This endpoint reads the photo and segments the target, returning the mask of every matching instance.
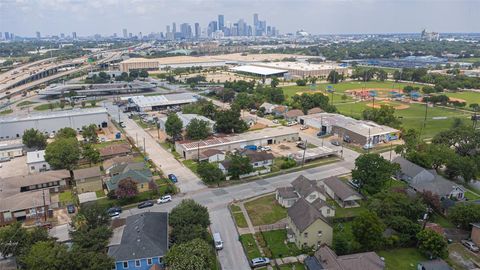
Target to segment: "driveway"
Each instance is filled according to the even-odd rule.
[[[171,153],[166,150],[159,145],[155,138],[138,125],[135,121],[129,119],[127,115],[120,111],[117,106],[109,102],[105,102],[104,104],[112,118],[118,121],[120,113],[120,121],[123,121],[126,127],[124,129],[127,135],[131,137],[134,141],[138,140],[135,145],[143,150],[144,145],[148,156],[153,162],[157,166],[166,174],[174,173],[178,179],[177,185],[183,193],[200,190],[206,188],[202,181],[192,172],[181,163],[173,157]]]

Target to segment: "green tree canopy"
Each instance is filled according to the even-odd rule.
[[[378,154],[363,154],[355,160],[355,167],[352,171],[352,178],[358,182],[361,191],[372,195],[384,189],[386,184],[396,172],[400,169],[399,165],[395,163],[391,163],[387,160],[386,160]]]
[[[68,127],[64,127],[59,130],[58,131],[55,136],[56,139],[63,138],[75,138],[77,136],[77,132],[72,128]]]
[[[419,251],[424,254],[428,258],[445,258],[448,256],[447,243],[444,237],[436,232],[430,229],[425,229],[417,234],[418,242],[419,242],[418,247]]]
[[[253,167],[248,157],[239,155],[232,155],[229,157],[230,161],[230,162],[228,170],[228,174],[230,175],[232,179],[239,179],[239,175],[247,174],[253,171]]]
[[[176,113],[172,113],[168,115],[167,120],[165,124],[165,132],[174,140],[180,136],[182,132],[183,124],[181,120]]]
[[[369,211],[362,213],[354,219],[352,226],[354,229],[353,234],[357,242],[359,242],[365,250],[373,250],[378,248],[382,245],[383,241],[383,233],[385,229],[385,226],[381,219],[373,212]]]
[[[225,176],[215,163],[204,162],[200,162],[197,168],[197,172],[200,177],[205,183],[210,184],[217,184],[225,180]]]
[[[64,269],[71,269],[72,262],[69,260],[69,256],[66,245],[60,244],[53,241],[39,241],[33,245],[27,254],[21,258],[21,262],[25,267],[27,269],[44,270],[59,269],[63,270]]]
[[[97,143],[98,139],[97,131],[98,127],[94,124],[90,124],[90,125],[82,127],[82,135],[86,141],[90,142],[91,143]]]
[[[208,270],[213,269],[215,261],[212,251],[212,247],[203,240],[199,239],[197,239],[181,244],[177,244],[172,247],[167,254],[165,258],[169,269],[176,270]]]
[[[44,150],[47,145],[47,140],[46,136],[39,131],[33,128],[31,129],[26,129],[22,137],[22,141],[25,146],[29,148],[33,148],[39,150]]]
[[[381,105],[379,109],[375,108],[369,108],[365,109],[362,113],[363,119],[373,121],[379,124],[383,125],[387,125],[392,127],[399,128],[401,124],[400,120],[395,116],[395,109],[391,106],[385,105]]]
[[[474,204],[462,203],[458,203],[450,209],[449,208],[448,216],[453,223],[465,229],[469,229],[471,223],[475,223],[480,222],[480,205]]]
[[[205,228],[210,225],[210,221],[208,212],[207,208],[199,204],[191,199],[184,199],[180,204],[173,208],[169,216],[169,220],[170,226],[175,228],[189,225],[193,225],[198,224]]]
[[[201,140],[206,138],[210,135],[211,131],[209,124],[209,122],[195,118],[190,121],[190,122],[186,127],[186,136],[188,139],[195,140]]]
[[[48,145],[46,149],[45,156],[45,160],[55,169],[62,169],[73,170],[78,161],[80,157],[79,145],[76,138],[62,138],[56,140]]]
[[[237,109],[231,108],[233,109],[222,111],[217,112],[216,119],[215,130],[220,133],[224,133],[228,134],[233,133],[241,133],[247,130],[248,126],[240,117],[240,111]]]
[[[90,163],[90,165],[93,164],[98,163],[100,160],[100,155],[99,151],[91,144],[89,143],[82,145],[82,156],[87,159]]]

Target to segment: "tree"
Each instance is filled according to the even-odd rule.
[[[76,138],[62,138],[56,140],[48,145],[45,152],[45,160],[55,169],[66,169],[72,171],[74,167],[77,163],[80,157],[80,154],[78,142]]]
[[[116,196],[121,199],[128,199],[134,197],[138,194],[137,183],[138,182],[136,182],[130,178],[127,178],[120,181],[116,190]]]
[[[205,183],[210,184],[217,184],[225,180],[225,176],[215,163],[204,162],[200,162],[197,168],[197,172],[200,177]]]
[[[105,207],[96,203],[92,203],[94,204],[83,205],[80,209],[78,213],[75,217],[80,217],[84,220],[83,225],[84,223],[84,229],[89,229],[87,230],[93,229],[110,224],[110,218],[107,213]],[[77,230],[81,228],[75,227]]]
[[[433,209],[438,212],[441,212],[442,209],[440,197],[439,195],[430,191],[424,191],[420,193],[420,197],[421,197],[424,203]]]
[[[96,252],[81,250],[74,250],[69,253],[71,261],[75,266],[69,269],[81,270],[85,269],[94,270],[98,270],[111,269],[115,266],[113,258],[109,256],[103,252]]]
[[[361,243],[363,249],[368,250],[373,250],[379,248],[383,242],[383,233],[385,229],[385,226],[380,218],[373,212],[369,211],[362,213],[354,219],[352,226],[354,228],[353,234],[357,242]]]
[[[212,269],[215,262],[212,253],[210,245],[203,240],[199,239],[196,239],[189,242],[181,244],[174,245],[168,252],[165,258],[166,263],[170,269],[175,270],[207,270]]]
[[[47,139],[45,135],[44,135],[39,131],[33,128],[25,130],[25,131],[22,137],[22,141],[25,146],[29,148],[32,148],[40,150],[44,149],[47,145]]]
[[[428,258],[445,258],[448,256],[447,243],[443,236],[434,231],[430,229],[425,229],[417,234],[418,242],[419,242],[418,247],[419,251],[423,254]]]
[[[86,141],[90,142],[91,143],[97,143],[98,141],[97,128],[98,130],[97,125],[93,124],[90,124],[90,125],[82,127],[82,135]]]
[[[20,259],[22,264],[24,265],[26,269],[44,270],[59,269],[71,269],[71,263],[69,259],[67,248],[65,245],[57,243],[53,241],[41,241],[34,244],[26,255]]]
[[[206,229],[199,224],[189,224],[187,225],[174,227],[171,232],[171,239],[174,243],[178,244],[185,243],[191,241],[195,239],[201,239],[207,241],[209,235]]]
[[[96,252],[102,252],[108,244],[109,240],[113,233],[111,229],[107,226],[103,225],[95,228],[89,229],[83,229],[72,231],[71,230],[70,235],[74,244],[73,247],[76,250],[80,250]]]
[[[183,124],[181,120],[176,113],[172,113],[168,115],[167,120],[165,124],[165,130],[168,135],[175,141],[181,134],[183,126]]]
[[[82,153],[83,157],[87,159],[89,161],[90,165],[98,163],[100,160],[100,154],[98,150],[89,143],[85,144],[84,144],[82,148]]]
[[[362,114],[363,118],[363,119],[373,121],[379,124],[383,125],[387,125],[393,127],[399,127],[401,124],[400,120],[395,116],[395,109],[391,106],[385,105],[381,105],[379,109],[375,108],[368,108],[364,110]]]
[[[253,171],[253,167],[250,162],[250,160],[248,157],[239,155],[231,155],[230,158],[230,162],[228,170],[228,174],[230,175],[232,179],[239,179],[239,175],[247,174]]]
[[[277,77],[273,77],[271,78],[271,82],[270,84],[272,88],[276,88],[279,84],[279,81]]]
[[[235,91],[231,90],[233,89],[228,89],[226,88],[224,89],[219,91],[216,95],[222,102],[230,102],[234,99],[235,95]]]
[[[306,82],[307,84],[306,80],[302,79],[298,79],[296,82],[297,86],[306,86]]]
[[[215,128],[216,132],[229,134],[230,133],[241,133],[247,130],[248,126],[240,117],[240,110],[233,108],[229,110],[221,111],[217,112],[216,117],[216,121]]]
[[[310,109],[315,108],[313,107],[318,107],[322,109],[327,112],[336,112],[336,107],[330,104],[329,103],[329,98],[321,93],[317,93],[311,94],[304,93],[300,95],[295,95],[292,97],[293,105],[294,107],[299,108],[305,113]]]
[[[21,255],[24,250],[25,245],[27,244],[28,236],[27,230],[24,228],[20,222],[16,222],[12,224],[1,228],[0,229],[0,254],[5,258],[9,256],[17,256]]]
[[[210,221],[208,212],[207,208],[199,204],[191,199],[184,199],[180,204],[173,208],[169,216],[169,222],[170,226],[176,228],[189,225],[193,225],[198,224],[205,228],[210,225]]]
[[[472,204],[464,204],[458,203],[450,209],[449,208],[448,216],[453,223],[465,229],[469,229],[471,223],[475,223],[480,222],[480,205]]]
[[[58,131],[55,136],[56,139],[63,138],[76,138],[77,134],[77,132],[72,128],[68,127],[64,127],[59,130]]]
[[[340,74],[337,71],[334,70],[330,71],[330,72],[327,77],[327,81],[328,81],[333,84],[337,84],[341,78]]]
[[[144,78],[144,79],[148,77],[149,75],[147,71],[145,70],[141,70],[139,73],[139,77]]]
[[[478,170],[476,163],[470,157],[466,156],[452,155],[446,163],[446,168],[445,172],[449,178],[457,178],[461,176],[466,183],[470,182],[475,176]]]
[[[209,122],[195,118],[190,121],[190,122],[186,127],[186,136],[188,139],[195,140],[201,140],[206,138],[210,135],[211,131],[209,124]]]
[[[87,102],[83,101],[81,103],[82,108],[85,108],[86,107],[86,103]]]
[[[383,158],[378,154],[363,154],[355,160],[355,168],[352,172],[352,177],[360,185],[360,190],[366,193],[371,195],[375,194],[384,189],[386,184],[396,172],[400,169],[399,165],[395,163],[391,163]]]
[[[419,199],[411,199],[404,193],[388,191],[384,191],[374,195],[370,201],[367,208],[376,213],[378,216],[384,220],[389,220],[396,216],[401,216],[416,222],[425,213],[426,205]]]
[[[95,100],[91,100],[90,102],[90,106],[93,107],[97,106],[96,105],[96,101]]]

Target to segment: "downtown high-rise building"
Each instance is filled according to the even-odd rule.
[[[218,30],[223,31],[225,25],[224,20],[224,15],[220,15],[222,14],[218,15]]]
[[[199,23],[195,23],[194,27],[195,37],[196,39],[200,38],[201,32],[200,25]]]
[[[183,38],[188,39],[192,38],[192,30],[190,24],[186,23],[182,23],[180,26],[180,31],[182,39]]]
[[[123,34],[123,38],[128,38],[128,33],[126,28],[125,28],[122,30]]]
[[[72,39],[75,40],[77,39],[77,33],[76,32],[72,32]]]
[[[174,21],[172,24],[172,32],[175,33],[177,32],[176,28],[176,24]]]
[[[37,39],[41,39],[41,34],[38,30],[36,33],[36,37]]]

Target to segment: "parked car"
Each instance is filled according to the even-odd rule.
[[[479,247],[474,243],[472,241],[466,240],[461,240],[461,243],[468,249],[473,252],[477,252],[479,251]]]
[[[220,233],[214,233],[213,236],[213,238],[215,245],[216,250],[220,250],[223,249],[223,241],[222,241]]]
[[[154,203],[150,201],[147,201],[143,202],[138,205],[138,209],[147,208],[147,207],[151,207],[155,204]]]
[[[111,217],[115,217],[119,216],[122,211],[121,207],[112,207],[107,210],[107,214]]]
[[[126,125],[122,122],[119,123],[119,124],[121,128],[126,128]]]
[[[300,130],[305,130],[309,128],[307,125],[302,125],[300,128]]]
[[[157,204],[161,204],[166,203],[172,201],[172,199],[171,195],[166,195],[164,196],[163,196],[157,200]]]
[[[351,140],[349,136],[347,135],[346,134],[343,138],[343,141],[347,143],[351,143]]]
[[[173,183],[177,183],[178,181],[177,177],[173,174],[168,174],[168,177]]]
[[[270,264],[270,262],[269,258],[263,257],[257,257],[259,258],[255,258],[250,261],[250,266],[253,268],[258,267],[265,266],[269,264]]]
[[[287,125],[288,126],[293,126],[298,124],[298,122],[296,121],[290,121],[292,122],[288,122]]]
[[[275,119],[271,121],[275,124],[279,124],[279,121],[276,119]]]
[[[71,214],[75,213],[75,206],[73,204],[69,204],[68,206],[67,204],[67,211],[70,215]]]
[[[340,142],[336,140],[332,140],[331,143],[331,144],[336,146],[340,146]]]
[[[301,149],[306,149],[307,146],[306,146],[305,142],[301,141],[296,143],[298,144],[296,146]]]
[[[243,147],[245,148],[243,149],[249,150],[256,151],[258,147],[255,145],[247,145]]]
[[[373,144],[369,143],[366,144],[362,146],[364,147],[361,147],[365,150],[372,149],[373,148]]]
[[[271,151],[272,150],[270,146],[260,146],[258,149],[261,151]]]

